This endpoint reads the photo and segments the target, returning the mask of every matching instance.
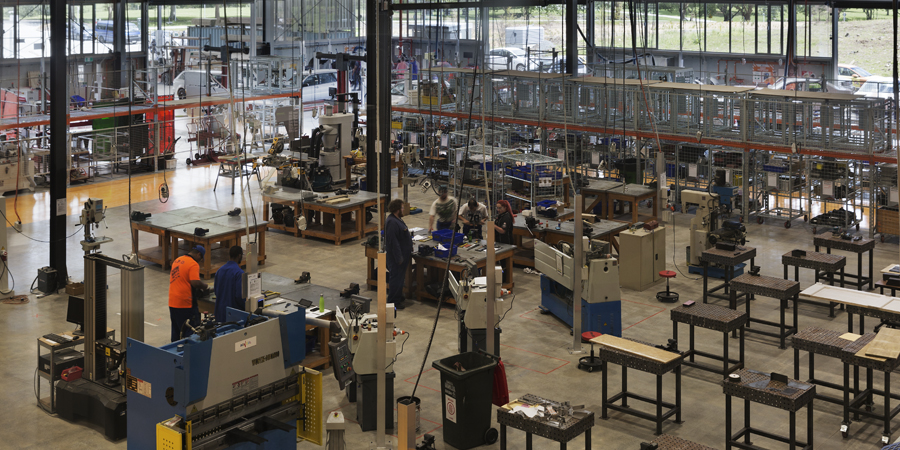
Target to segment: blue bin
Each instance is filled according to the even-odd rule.
[[[446,258],[454,256],[457,254],[458,248],[457,246],[453,246],[448,250],[439,250],[436,246],[434,250],[434,255],[439,258]]]
[[[452,239],[452,244],[459,245],[465,241],[465,235],[461,233],[456,233],[454,238],[454,230],[450,229],[445,229],[443,230],[432,231],[432,238],[435,242],[449,246]]]

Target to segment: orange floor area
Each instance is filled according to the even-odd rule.
[[[164,173],[162,172],[133,176],[130,181],[131,202],[135,203],[158,199],[158,187],[166,180],[173,195],[212,189],[216,181],[218,165],[209,164],[204,166],[193,166]],[[72,186],[67,189],[67,215],[79,215],[87,198],[93,197],[103,199],[106,208],[127,205],[129,201],[129,180],[125,178],[111,181]],[[23,224],[50,219],[50,194],[46,189],[35,193],[20,194],[17,199],[13,197],[7,199],[7,216],[10,221],[20,220]],[[230,190],[230,179],[221,179],[222,187]]]

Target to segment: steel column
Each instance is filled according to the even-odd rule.
[[[50,91],[57,93],[57,101],[52,102],[50,106],[50,203],[49,266],[57,270],[57,279],[63,282],[67,279],[66,260],[66,191],[68,179],[67,116],[68,97],[67,92],[67,58],[58,56],[50,59]],[[50,43],[51,55],[66,55],[66,0],[52,0],[50,23],[51,32]]]

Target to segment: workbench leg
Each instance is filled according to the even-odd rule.
[[[656,401],[656,430],[655,434],[658,435],[662,434],[662,407],[663,397],[662,388],[663,384],[662,375],[656,375],[656,392],[657,396]]]
[[[786,264],[783,264],[784,279],[787,280],[788,278],[788,267],[790,267]]]
[[[258,252],[258,265],[264,265],[266,258],[266,228],[258,229],[258,241],[259,245],[257,250]],[[236,244],[240,246],[240,239],[238,239]]]
[[[695,360],[693,352],[695,345],[695,332],[694,325],[690,324],[689,327],[689,347],[691,351],[690,360],[692,362],[696,361]]]
[[[340,245],[342,236],[342,215],[338,211],[334,216],[335,241],[335,245]]]
[[[794,379],[799,380],[800,380],[800,376],[799,371],[800,373],[799,362],[799,349],[795,348],[794,349]]]
[[[794,281],[798,281],[799,283],[799,266],[795,266],[794,269]],[[818,281],[818,272],[817,270],[813,271],[816,273],[815,278],[816,284]]]
[[[785,321],[785,308],[786,310],[788,300],[780,300],[781,308],[779,308],[780,316],[780,321],[779,338],[780,342],[779,345],[779,349],[785,349],[785,338],[787,333],[787,329]]]
[[[841,287],[844,288],[845,286],[845,268],[843,267],[841,267],[840,273],[841,277],[840,279],[841,283]],[[843,308],[843,303],[842,306]]]
[[[849,333],[853,333],[854,331],[853,320],[853,316],[852,314],[848,312],[847,314],[848,320],[848,331]]]
[[[506,426],[505,424],[501,424],[499,425],[500,429],[499,431],[500,449],[502,450],[506,450],[507,446],[507,431]]]
[[[729,337],[727,331],[724,335],[723,342],[724,340],[723,365],[723,375],[726,376],[729,374],[730,361],[729,360]]]
[[[867,290],[873,290],[874,287],[873,282],[874,284],[873,265],[873,250],[869,250],[868,254],[869,256],[869,273],[868,271],[869,277],[869,289]]]
[[[588,428],[585,432],[585,450],[591,450],[591,428]]]
[[[814,430],[813,407],[813,401],[809,401],[811,402],[806,406],[807,410],[807,448],[811,450],[815,448],[814,445]]]
[[[628,368],[622,365],[622,390],[623,394],[622,401],[622,407],[628,407],[628,399],[627,378]]]
[[[526,450],[533,450],[532,439],[532,433],[530,432],[526,432]]]
[[[677,344],[678,340],[678,322],[674,321],[673,322],[673,339]]]
[[[725,419],[726,423],[725,427],[726,431],[726,450],[731,450],[732,446],[731,447],[732,433],[731,434],[732,426],[732,399],[731,395],[726,394],[726,402]]]
[[[601,387],[601,419],[608,419],[607,398],[608,400],[608,364],[606,360],[601,361],[602,384]]]
[[[681,364],[675,368],[676,397],[675,405],[677,409],[676,416],[676,423],[683,423],[682,416],[681,388]]]
[[[891,371],[889,370],[884,372],[884,405],[883,409],[884,413],[884,436],[890,438],[891,432]]]
[[[843,420],[842,425],[848,427],[849,427],[850,423],[850,393],[849,364],[844,362],[843,367],[844,390],[843,401]],[[845,436],[849,436],[849,429],[847,432],[843,433]]]
[[[739,330],[740,335],[739,340],[739,352],[740,368],[745,368],[745,329],[742,325]]]
[[[703,262],[700,263],[703,265],[703,303],[708,303],[708,264]],[[734,307],[732,304],[732,310]]]
[[[744,398],[744,426],[748,431],[744,436],[744,440],[745,444],[751,444],[750,438],[751,436],[749,430],[751,426],[750,423],[750,412],[751,414],[750,405],[750,401]]]
[[[560,442],[560,450],[566,450],[567,448],[567,443],[565,442]]]
[[[795,294],[793,301],[793,330],[791,334],[795,334],[799,332],[799,313],[798,309],[799,299],[799,294]]]
[[[789,446],[790,450],[794,450],[796,447],[796,412],[792,411],[789,414]]]
[[[867,367],[866,372],[866,389],[868,393],[866,397],[865,405],[867,410],[871,410],[874,403],[873,399],[874,395],[873,374],[873,369]],[[889,402],[885,401],[886,405]]]

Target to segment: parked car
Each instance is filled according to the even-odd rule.
[[[304,75],[301,84],[303,102],[321,101],[332,97],[331,89],[337,90],[337,71],[332,69],[321,69],[311,71]]]
[[[186,99],[188,96],[193,97],[209,94],[213,95],[227,93],[227,89],[221,72],[217,71],[212,71],[208,73],[204,70],[189,69],[181,72],[173,81],[172,85],[178,99]]]
[[[893,79],[889,77],[877,76],[868,76],[866,82],[858,89],[856,93],[871,98],[877,98],[884,99],[888,108],[892,108],[894,97],[894,86]]]
[[[843,84],[849,81],[853,88],[858,89],[868,80],[868,78],[874,76],[870,72],[858,66],[850,64],[838,64],[838,80]]]
[[[73,20],[67,23],[67,35],[69,40],[74,41],[82,41],[80,40],[88,41],[93,40],[93,36],[92,31],[90,28],[90,24],[83,26]]]
[[[114,21],[110,20],[100,20],[96,22],[94,33],[98,40],[102,43],[113,43],[115,33],[114,26]],[[128,44],[133,44],[139,42],[141,38],[140,28],[135,24],[130,22],[126,22],[125,36]]]
[[[520,71],[526,70],[527,60],[527,54],[525,50],[509,47],[491,49],[487,56],[487,67],[491,70],[497,70],[512,69]]]

